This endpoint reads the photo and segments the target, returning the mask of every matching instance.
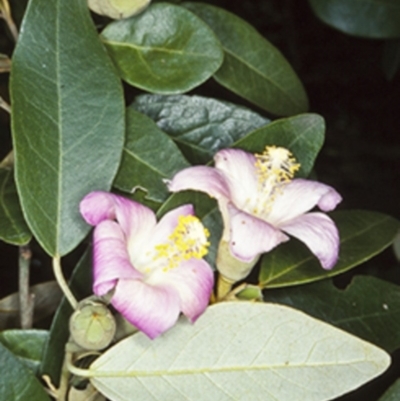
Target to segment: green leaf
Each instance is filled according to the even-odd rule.
[[[198,86],[212,76],[222,63],[223,53],[221,46],[211,29],[198,17],[181,7],[165,3],[152,4],[144,13],[137,16],[111,23],[102,32],[101,37],[121,76],[125,81],[134,86],[150,92],[163,93],[179,93],[188,91]]]
[[[48,330],[35,330],[7,330],[0,333],[0,342],[14,354],[19,357],[19,360],[35,373],[39,367],[44,346],[48,336]]]
[[[172,137],[185,155],[193,164],[201,164],[209,162],[218,150],[228,147],[245,135],[255,129],[268,124],[269,120],[246,108],[214,99],[197,96],[171,96],[141,95],[136,98],[132,107],[153,119],[162,130]]]
[[[289,149],[300,163],[301,167],[297,175],[301,177],[306,177],[310,174],[316,158],[323,144],[325,135],[325,123],[323,118],[316,114],[304,114],[292,117],[276,120],[268,125],[256,130],[234,143],[233,147],[242,149],[252,153],[262,152],[266,146],[270,145],[281,146]]]
[[[396,0],[359,0],[355,1],[341,0],[308,0],[317,17],[327,24],[347,34],[369,38],[393,38],[400,37],[400,3]]]
[[[121,84],[99,40],[90,17],[86,2],[79,0],[63,1],[31,0],[28,7],[12,62],[11,86],[12,106],[12,125],[15,154],[16,182],[23,210],[30,229],[44,249],[51,255],[64,255],[74,248],[83,238],[90,228],[79,215],[78,203],[91,190],[108,190],[119,165],[124,139],[124,115],[125,109]]]
[[[168,188],[163,184],[162,180],[169,178],[181,169],[188,167],[189,165],[174,142],[163,132],[158,127],[150,118],[136,111],[132,108],[127,108],[127,127],[126,138],[121,165],[115,180],[114,184],[118,189],[129,192],[133,192],[136,188],[140,188],[147,192],[147,198],[160,202],[164,201],[168,195]]]
[[[303,284],[338,275],[366,261],[382,251],[392,243],[400,227],[399,222],[395,219],[387,215],[375,212],[365,211],[339,211],[330,214],[339,229],[340,239],[340,250],[338,262],[331,271],[323,270],[318,261],[303,244],[293,239],[286,243],[280,245],[275,249],[263,256],[259,276],[260,286],[267,288],[275,288]]]
[[[344,291],[335,287],[330,280],[326,280],[299,287],[293,287],[264,291],[264,299],[269,302],[276,302],[297,308],[314,317],[324,321],[384,348],[388,353],[400,348],[400,287],[391,283],[373,277],[363,276],[356,276],[351,283]]]
[[[50,376],[53,384],[57,386],[60,377],[62,362],[63,362],[65,345],[69,337],[69,318],[73,311],[68,301],[63,298],[54,316],[50,330],[49,337],[43,352],[41,368],[41,375],[45,374]],[[69,282],[69,286],[77,299],[80,300],[91,294],[92,272],[90,250],[87,250],[76,266]]]
[[[384,394],[378,401],[398,401],[400,398],[400,379],[398,379]]]
[[[4,345],[0,344],[0,357],[2,369],[2,373],[0,376],[0,400],[25,401],[50,401],[49,397],[46,393],[42,386],[31,371],[10,352]]]
[[[91,366],[87,373],[93,385],[102,393],[114,401],[128,400],[134,393],[137,400],[228,400],[237,399],[273,401],[291,401],[296,400],[319,401],[330,400],[356,388],[384,372],[390,363],[390,356],[375,346],[286,306],[248,302],[224,302],[209,307],[193,326],[184,318],[175,326],[156,340],[151,340],[142,333],[138,333],[120,342],[102,355]]]
[[[260,107],[276,115],[292,115],[307,111],[308,107],[307,95],[302,84],[290,65],[279,50],[258,33],[251,25],[235,15],[222,9],[207,4],[190,2],[183,4],[210,25],[221,42],[225,53],[223,64],[214,76],[218,83]]]
[[[0,169],[0,222],[1,220],[0,229],[0,239],[8,243],[15,245],[22,245],[27,243],[31,240],[31,235],[24,218],[22,212],[13,176],[13,170]]]

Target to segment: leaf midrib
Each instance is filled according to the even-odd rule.
[[[369,360],[367,359],[359,359],[340,362],[334,361],[330,362],[310,363],[293,363],[272,365],[268,364],[255,366],[228,366],[220,367],[198,368],[194,368],[170,370],[157,370],[150,372],[147,370],[132,370],[106,371],[96,370],[96,367],[91,368],[87,371],[90,378],[107,377],[143,377],[166,376],[190,375],[226,372],[251,371],[270,370],[297,368],[317,368],[335,366],[345,366],[362,363]]]
[[[281,93],[287,99],[289,103],[293,104],[296,108],[300,108],[301,110],[302,106],[301,103],[298,102],[291,98],[287,92],[275,81],[274,81],[268,76],[264,74],[258,69],[256,68],[252,65],[248,63],[238,55],[234,53],[228,49],[223,45],[223,49],[226,53],[230,55],[246,66],[257,75],[261,76],[263,78],[267,81]]]

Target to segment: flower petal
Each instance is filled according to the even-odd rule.
[[[256,160],[254,155],[239,149],[223,149],[214,155],[215,167],[223,173],[229,186],[231,195],[230,200],[239,208],[243,208],[249,198],[257,197],[258,187],[258,182],[255,165]]]
[[[139,280],[120,280],[117,285],[111,301],[112,305],[131,323],[148,336],[153,339],[173,326],[176,322],[180,313],[180,299],[178,294],[175,289],[167,286],[153,286]]]
[[[166,213],[159,221],[154,229],[150,239],[152,246],[160,244],[166,242],[171,234],[174,230],[178,224],[179,217],[182,216],[194,215],[194,209],[192,204],[186,204],[172,210]]]
[[[338,259],[339,247],[339,234],[335,223],[325,214],[317,212],[305,214],[281,226],[281,229],[291,235],[297,238],[304,243],[319,260],[324,269],[331,269],[336,263]]]
[[[230,221],[230,248],[232,255],[244,262],[249,262],[261,253],[269,251],[278,245],[279,243],[287,241],[289,238],[278,229],[266,222],[245,212],[241,211],[232,205],[229,205]]]
[[[182,170],[175,175],[172,180],[166,182],[170,192],[177,192],[185,190],[194,190],[204,192],[210,196],[217,199],[224,198],[229,198],[230,196],[229,188],[223,174],[214,168],[205,166],[194,166]]]
[[[203,313],[208,304],[213,287],[214,281],[214,274],[208,263],[202,259],[197,259],[193,258],[182,263],[177,267],[164,271],[160,270],[154,273],[149,279],[148,283],[156,286],[162,284],[169,287],[174,288],[179,295],[180,299],[180,310],[193,322]]]
[[[123,231],[128,238],[130,242],[135,242],[139,239],[146,241],[147,238],[144,239],[156,224],[156,219],[152,210],[138,203],[123,197],[106,192],[99,191],[95,191],[88,194],[80,203],[80,210],[82,215],[87,222],[92,225],[96,225],[105,220],[116,220],[120,225]]]
[[[126,245],[125,237],[120,226],[116,222],[107,220],[98,224],[94,231],[93,260],[93,290],[96,295],[100,296],[105,294],[113,288],[119,279],[141,279],[143,275],[132,267]]]
[[[342,199],[335,189],[327,185],[314,181],[302,179],[295,179],[282,188],[282,193],[277,195],[267,219],[273,226],[279,226],[284,223],[305,213],[317,205],[324,211],[328,211],[333,210]]]

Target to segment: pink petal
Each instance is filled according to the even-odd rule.
[[[130,261],[126,245],[125,237],[120,226],[114,221],[105,220],[97,225],[94,231],[93,258],[93,278],[94,276],[93,289],[94,293],[99,296],[104,295],[114,287],[119,279],[137,279],[142,277],[141,273],[134,269]]]
[[[305,214],[281,226],[282,230],[304,242],[314,255],[319,259],[321,264],[324,269],[331,269],[336,263],[338,259],[339,247],[339,234],[335,224],[327,215],[318,212]]]
[[[229,205],[230,221],[230,246],[232,254],[241,261],[245,262],[249,262],[261,253],[270,251],[272,249],[282,242],[286,242],[289,238],[278,229],[277,229],[268,223],[244,212],[239,210],[235,206]]]
[[[173,326],[176,322],[180,313],[180,301],[179,297],[174,288],[166,286],[152,286],[139,280],[120,280],[117,285],[114,295],[111,301],[112,305],[131,323],[148,336],[153,339]]]
[[[220,170],[224,174],[229,185],[231,195],[230,200],[239,208],[243,208],[249,198],[257,196],[258,188],[258,181],[255,166],[256,159],[254,155],[239,149],[225,149],[218,152],[214,157],[216,169]]]
[[[106,192],[98,191],[89,193],[81,202],[80,207],[81,214],[88,223],[92,225],[96,225],[105,220],[116,220],[129,240],[135,242],[137,238],[143,240],[156,224],[156,219],[152,210],[138,203],[123,197]]]
[[[333,210],[342,199],[335,189],[327,185],[314,181],[302,179],[295,179],[284,187],[281,194],[278,194],[272,206],[272,208],[267,218],[268,221],[275,226],[279,226],[307,212],[317,205],[324,211],[328,211]]]
[[[220,199],[221,197],[228,198],[230,197],[229,188],[223,175],[217,170],[211,167],[203,166],[194,166],[182,170],[175,175],[171,181],[167,182],[168,189],[172,192],[177,192],[185,190],[194,190],[204,192],[213,198]]]
[[[149,279],[149,283],[156,286],[162,284],[175,289],[180,298],[180,309],[192,322],[196,320],[198,316],[202,314],[208,305],[214,282],[214,274],[207,262],[202,259],[194,259],[194,258],[180,264],[178,267],[164,271],[160,270],[154,273]]]
[[[160,219],[153,231],[151,239],[151,243],[155,245],[165,243],[178,224],[179,217],[182,216],[194,215],[194,209],[192,204],[186,204],[188,205],[183,205],[168,212]]]

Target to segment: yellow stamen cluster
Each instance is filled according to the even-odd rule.
[[[285,148],[273,146],[267,146],[262,154],[255,154],[256,160],[255,165],[258,171],[260,183],[273,177],[277,183],[288,182],[293,178],[295,173],[300,169],[300,165],[293,156],[291,152]]]
[[[197,217],[190,215],[185,216],[179,216],[178,223],[176,227],[170,236],[167,243],[157,245],[155,248],[157,253],[154,259],[158,259],[162,258],[168,260],[168,265],[162,269],[165,271],[178,266],[182,262],[193,258],[200,259],[208,253],[208,248],[210,244],[208,240],[209,235],[209,231],[205,228]]]
[[[293,156],[291,152],[285,148],[273,146],[267,146],[262,154],[255,154],[256,161],[255,165],[257,173],[259,185],[259,197],[253,210],[253,213],[257,215],[264,215],[269,212],[276,197],[281,191],[282,187],[291,181],[296,173],[299,169],[300,165]]]

